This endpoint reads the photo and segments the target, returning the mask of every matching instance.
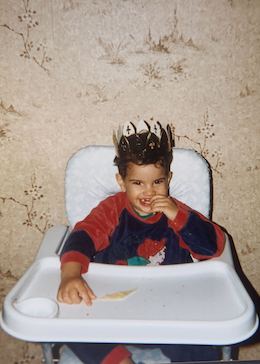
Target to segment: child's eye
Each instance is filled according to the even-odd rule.
[[[164,179],[157,179],[159,180],[155,180],[154,183],[155,184],[160,184],[164,182]]]
[[[133,184],[136,185],[141,185],[141,182],[139,181],[133,181]]]

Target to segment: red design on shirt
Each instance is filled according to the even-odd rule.
[[[137,250],[138,255],[144,258],[149,259],[149,257],[153,256],[160,252],[165,246],[166,242],[166,239],[163,239],[159,241],[158,240],[154,240],[147,238],[139,246]]]
[[[128,265],[127,262],[127,261],[122,260],[118,260],[114,263],[117,265]]]

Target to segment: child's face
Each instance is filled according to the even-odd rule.
[[[126,193],[129,200],[134,210],[141,215],[146,215],[153,212],[151,206],[151,198],[156,195],[160,195],[167,196],[168,192],[169,183],[171,178],[171,173],[167,174],[163,166],[159,164],[139,165],[133,163],[129,163],[127,167],[127,174],[124,179],[120,174],[115,175],[122,191]]]

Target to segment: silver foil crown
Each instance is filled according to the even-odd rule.
[[[136,125],[132,122],[126,122],[123,126],[119,126],[117,133],[113,132],[113,140],[115,147],[116,151],[116,155],[120,158],[124,158],[124,155],[130,154],[140,155],[140,157],[146,153],[161,153],[159,154],[171,152],[174,145],[170,126],[168,125],[164,129],[159,121],[150,120],[149,122],[144,120],[140,120]]]

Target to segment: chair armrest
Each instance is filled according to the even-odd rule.
[[[69,227],[64,225],[58,225],[49,229],[45,234],[41,243],[40,247],[36,256],[36,259],[40,259],[46,257],[54,256],[58,256],[60,252],[62,246],[69,232]]]

